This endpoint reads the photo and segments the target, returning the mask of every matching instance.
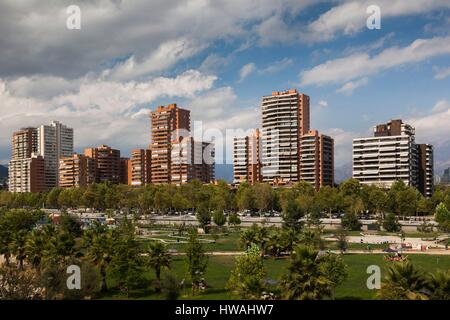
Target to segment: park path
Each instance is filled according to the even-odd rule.
[[[406,255],[411,254],[437,255],[450,255],[450,250],[437,250],[419,251],[415,251],[417,250],[411,251],[403,250],[402,254]],[[207,252],[206,255],[217,256],[235,256],[242,255],[246,252],[242,251],[216,251],[212,252]],[[376,250],[369,251],[365,250],[347,250],[344,254],[390,254],[379,249]],[[183,252],[177,252],[171,254],[175,256],[181,256],[186,254]],[[338,250],[332,250],[328,251],[330,252],[338,254],[341,252]]]

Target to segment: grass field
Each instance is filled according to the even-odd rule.
[[[377,254],[345,254],[344,259],[349,268],[349,274],[348,278],[341,286],[336,289],[335,295],[336,299],[374,299],[376,292],[367,289],[366,284],[367,277],[370,276],[366,272],[368,266],[373,265],[377,265],[381,267],[382,271],[382,277],[388,263],[383,260],[383,255]],[[225,289],[224,289],[230,274],[230,272],[234,265],[235,257],[231,256],[210,256],[209,262],[205,278],[209,287],[203,294],[192,297],[188,286],[182,290],[182,295],[179,299],[238,299]],[[410,255],[409,258],[414,264],[426,271],[434,271],[438,269],[450,269],[450,256]],[[267,278],[278,281],[286,269],[289,262],[288,259],[274,259],[270,258],[263,261],[267,272]],[[175,256],[173,260],[171,271],[177,275],[178,279],[186,279],[187,284],[189,281],[183,256]],[[157,294],[151,289],[135,290],[130,297],[134,299],[162,299],[161,295]],[[104,299],[120,299],[126,297],[118,292],[111,291]],[[145,274],[149,285],[154,277],[154,272],[149,272]],[[110,281],[109,285],[115,285]],[[151,286],[147,285],[144,287],[148,288]],[[277,288],[272,288],[275,292]]]

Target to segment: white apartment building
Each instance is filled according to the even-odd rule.
[[[300,140],[301,136],[309,131],[309,97],[294,90],[279,92],[273,92],[272,95],[263,97],[261,106],[262,112],[262,175],[263,181],[271,183],[275,181],[282,183],[294,182],[299,180],[300,160]]]
[[[353,139],[353,177],[364,184],[371,184],[386,188],[390,188],[393,183],[398,180],[402,180],[406,185],[418,188],[425,195],[427,195],[422,185],[419,181],[428,181],[428,190],[432,189],[432,183],[433,179],[432,172],[432,146],[428,145],[424,145],[423,152],[421,147],[415,143],[415,129],[411,126],[402,122],[401,120],[391,120],[389,123],[374,126],[374,137]],[[423,158],[423,166],[419,161]],[[424,178],[423,174],[427,172],[427,176]],[[428,191],[428,195],[431,195],[432,191]],[[419,170],[421,166],[424,170]],[[426,151],[428,154],[422,154]]]
[[[233,150],[233,166],[234,170],[233,179],[233,183],[237,184],[242,182],[248,180],[247,172],[248,164],[248,137],[246,136],[244,137],[234,137]]]
[[[74,137],[73,136],[73,129],[66,126],[57,121],[53,121],[48,125],[42,125],[37,128],[38,136],[38,154],[44,157],[45,165],[45,185],[47,190],[48,190],[59,185],[59,158],[71,157],[73,154]]]
[[[44,182],[44,159],[40,156],[33,154],[32,153],[31,157],[25,158],[19,158],[11,160],[8,167],[9,173],[9,191],[14,193],[19,192],[40,192],[44,191],[45,187]]]

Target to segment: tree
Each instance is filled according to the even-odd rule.
[[[337,246],[339,250],[343,253],[347,250],[348,244],[347,236],[344,230],[338,230],[336,233],[337,242]]]
[[[293,229],[297,231],[301,230],[303,224],[300,220],[304,215],[304,213],[302,209],[295,200],[291,199],[288,199],[284,208],[282,216],[283,220],[283,225],[284,227]]]
[[[99,271],[101,278],[101,292],[106,292],[108,288],[106,279],[108,266],[110,265],[114,255],[115,245],[112,232],[102,225],[98,223],[96,223],[89,228],[85,233],[83,238],[84,246],[86,249],[86,258],[99,269]]]
[[[255,223],[252,227],[245,230],[240,234],[240,238],[239,241],[242,246],[247,250],[251,247],[252,244],[258,244],[258,228]]]
[[[23,271],[24,269],[24,265],[23,263],[26,257],[25,249],[26,241],[28,233],[27,230],[23,229],[14,233],[12,237],[12,242],[11,244],[12,252],[15,256],[16,261],[18,261],[19,265],[19,271]]]
[[[207,206],[204,204],[203,204],[199,206],[196,216],[200,226],[202,228],[207,232],[208,231],[207,228],[210,224],[211,222],[211,213]]]
[[[241,223],[241,219],[239,217],[236,213],[233,213],[228,216],[228,223],[229,225],[236,226],[240,224]]]
[[[320,233],[316,231],[310,230],[304,230],[301,234],[300,236],[299,243],[304,244],[302,245],[309,246],[315,248],[319,248],[323,247],[323,244]]]
[[[378,293],[378,298],[385,300],[423,300],[427,299],[426,291],[427,287],[427,280],[422,271],[418,269],[409,261],[396,263],[388,267],[386,276],[381,285],[381,289]]]
[[[428,284],[430,295],[430,299],[435,300],[450,300],[450,270],[445,271],[438,271],[430,275],[429,283]]]
[[[168,251],[165,245],[159,241],[155,241],[149,244],[148,251],[148,263],[150,267],[154,269],[157,281],[157,285],[156,287],[158,292],[160,290],[161,274],[161,269],[166,268],[170,269],[171,263],[171,256]]]
[[[332,298],[334,298],[334,290],[347,279],[348,275],[348,267],[340,256],[332,253],[328,253],[318,259],[320,259],[319,268],[322,274],[328,279],[332,282]]]
[[[68,214],[69,213],[64,213],[61,215],[60,226],[61,229],[74,237],[78,237],[82,235],[82,225],[80,220],[73,216]]]
[[[203,246],[198,239],[198,235],[196,230],[192,229],[189,235],[189,239],[186,251],[186,260],[187,270],[191,278],[192,282],[192,295],[197,293],[203,278],[204,273],[207,267],[208,262],[208,258],[205,253],[204,247]]]
[[[162,293],[166,300],[177,300],[180,295],[180,284],[175,274],[169,273],[163,278],[161,285],[162,289]]]
[[[136,240],[134,234],[134,229],[131,223],[126,220],[121,227],[120,225],[114,246],[114,255],[111,263],[113,276],[116,280],[121,290],[125,292],[128,298],[132,289],[137,287],[141,283],[142,277],[142,261],[139,249],[139,244]]]
[[[351,213],[346,213],[341,219],[341,224],[343,229],[347,230],[356,231],[361,230],[362,223],[361,225],[361,223],[358,219],[357,215],[353,212]]]
[[[255,195],[256,201],[255,200],[256,208],[261,212],[267,210],[273,207],[274,196],[274,192],[272,187],[268,184],[264,183],[258,183],[253,187],[253,191]]]
[[[254,191],[252,189],[251,185],[246,182],[245,182],[241,184],[240,184],[236,194],[236,198],[237,206],[240,210],[252,209],[255,208],[256,204],[255,205],[256,200]]]
[[[11,264],[12,265],[0,265],[0,300],[33,300],[42,299],[44,296],[44,290],[40,285],[40,278],[38,273],[34,269],[29,269],[22,271],[15,265]]]
[[[283,276],[280,286],[283,298],[290,300],[317,300],[332,296],[332,294],[334,283],[322,272],[318,256],[318,251],[310,247],[304,246],[298,246],[292,254],[288,268],[288,273]]]
[[[436,208],[435,211],[435,220],[438,224],[439,229],[445,232],[449,232],[450,230],[450,212],[447,208],[444,203],[441,202]]]
[[[398,218],[392,213],[390,213],[385,216],[385,219],[382,220],[382,227],[388,232],[399,232],[401,229],[401,225],[398,221]]]
[[[28,263],[39,272],[40,270],[41,262],[43,258],[44,254],[44,250],[48,240],[48,237],[45,236],[44,232],[40,230],[34,229],[28,236],[25,246],[25,251]]]
[[[264,284],[263,282],[266,274],[261,257],[261,253],[257,245],[253,244],[244,255],[236,257],[236,260],[234,270],[231,271],[231,275],[227,283],[226,288],[232,291],[242,299],[260,299],[262,291],[264,290]]]
[[[222,227],[224,226],[226,222],[226,218],[224,214],[223,215],[223,211],[219,210],[215,210],[213,214],[213,221],[218,227]]]

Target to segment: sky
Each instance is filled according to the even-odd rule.
[[[146,147],[150,141],[149,112],[158,106],[173,103],[191,110],[191,121],[201,121],[204,139],[215,139],[218,146],[216,161],[232,159],[230,145],[233,136],[225,133],[234,130],[249,130],[260,126],[260,100],[274,91],[294,89],[311,96],[311,127],[335,138],[335,167],[351,165],[351,139],[370,135],[374,125],[400,118],[416,127],[416,142],[434,144],[437,174],[450,165],[450,2],[446,0],[381,0],[359,1],[269,0],[151,0],[44,1],[4,0],[0,3],[0,163],[8,163],[11,153],[11,136],[14,131],[26,126],[34,126],[57,120],[75,129],[75,151],[82,152],[84,148],[105,144],[120,149],[125,157],[133,149]],[[381,14],[381,29],[369,29],[366,24],[369,4],[378,6]],[[80,29],[68,29],[66,23],[71,14],[66,8],[76,4],[81,12]]]

